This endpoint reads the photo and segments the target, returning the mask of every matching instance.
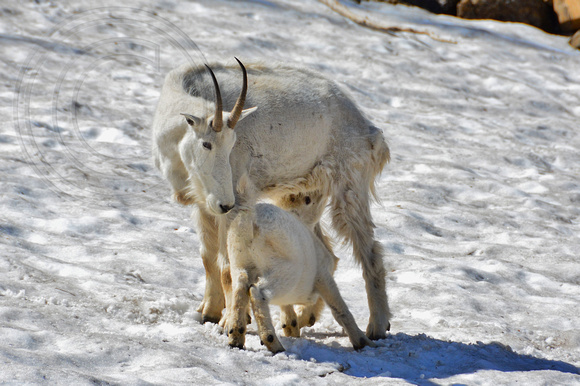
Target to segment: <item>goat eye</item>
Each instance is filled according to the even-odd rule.
[[[208,142],[203,142],[202,145],[205,149],[210,150],[212,149],[212,144]]]
[[[305,199],[305,204],[308,205],[311,203],[311,200],[309,196],[308,195]]]

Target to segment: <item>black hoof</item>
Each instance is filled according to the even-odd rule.
[[[221,318],[217,318],[208,316],[202,316],[202,318],[201,323],[204,324],[208,322],[216,324],[219,323],[220,319]]]
[[[368,342],[365,338],[360,338],[359,343],[358,345],[353,345],[354,349],[357,351],[361,350],[367,346],[368,345],[367,341]]]
[[[368,335],[368,338],[371,340],[379,340],[386,339],[386,333],[382,333],[384,334],[372,334]]]

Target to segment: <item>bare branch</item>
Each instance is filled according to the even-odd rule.
[[[426,35],[435,40],[447,43],[456,44],[456,42],[439,38],[426,31],[421,31],[410,28],[390,27],[384,27],[370,20],[366,17],[361,17],[353,12],[347,7],[339,3],[338,0],[318,0],[342,16],[349,19],[357,24],[375,31],[387,33],[393,35],[397,33],[404,32]]]

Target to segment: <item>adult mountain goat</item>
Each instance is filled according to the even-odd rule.
[[[202,314],[202,321],[220,321],[226,301],[231,301],[231,276],[226,254],[226,224],[233,219],[236,203],[251,203],[262,197],[269,197],[276,201],[285,201],[290,194],[318,192],[329,198],[332,223],[336,233],[352,244],[356,261],[361,264],[367,292],[370,316],[366,334],[371,339],[385,338],[390,316],[385,285],[385,272],[380,244],[374,240],[369,202],[374,191],[374,180],[389,159],[389,149],[380,130],[367,120],[349,97],[334,83],[316,72],[298,66],[250,64],[246,70],[240,61],[239,66],[215,64],[208,66],[184,65],[170,72],[166,77],[153,122],[153,154],[156,165],[171,184],[175,200],[183,204],[196,206],[197,231],[201,241],[201,254],[206,272],[206,287],[203,301],[198,309]],[[248,175],[252,188],[242,197],[233,190],[244,173]],[[218,254],[226,257],[218,261]]]

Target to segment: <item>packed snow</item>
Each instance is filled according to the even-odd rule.
[[[522,24],[462,20],[401,6],[345,2],[354,13],[380,24],[428,31],[431,35],[376,32],[357,25],[318,2],[302,0],[200,1],[27,0],[3,2],[0,12],[0,383],[101,384],[423,384],[580,384],[580,134],[580,52],[569,47],[566,39]],[[171,201],[169,186],[150,162],[151,120],[165,73],[182,62],[234,62],[235,55],[245,62],[291,61],[322,72],[349,92],[375,125],[383,129],[392,151],[392,159],[377,182],[380,202],[372,205],[377,237],[386,250],[388,296],[394,316],[389,337],[357,353],[327,309],[315,326],[303,329],[302,338],[280,338],[287,352],[273,356],[259,343],[254,322],[250,327],[245,350],[230,349],[221,328],[209,322],[201,326],[196,309],[203,296],[205,277],[189,209]],[[340,263],[334,277],[361,330],[367,328],[368,310],[363,279],[348,246],[336,245]],[[278,310],[273,307],[274,322],[280,330]]]

